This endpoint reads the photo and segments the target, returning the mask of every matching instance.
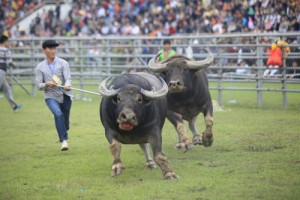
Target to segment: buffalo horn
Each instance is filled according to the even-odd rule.
[[[205,49],[207,52],[208,50],[209,55],[206,59],[198,61],[192,61],[188,60],[187,59],[186,64],[189,69],[203,69],[208,67],[213,62],[214,58],[212,54],[209,49]]]
[[[165,81],[160,77],[160,79],[163,85],[161,89],[160,90],[156,91],[154,87],[153,88],[151,91],[146,91],[148,90],[141,89],[141,93],[147,97],[153,99],[159,99],[164,97],[168,92],[168,87]]]
[[[148,66],[153,72],[161,72],[166,70],[167,68],[167,63],[156,63],[157,58],[161,55],[159,54],[153,58],[149,61]]]
[[[115,96],[117,93],[118,95],[118,93],[120,89],[115,90],[115,88],[114,90],[112,86],[111,89],[108,89],[106,85],[107,85],[108,81],[112,78],[110,77],[109,77],[107,78],[101,82],[101,84],[99,86],[99,92],[102,96],[107,97]]]

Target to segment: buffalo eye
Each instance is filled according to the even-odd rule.
[[[119,103],[121,101],[121,97],[119,96],[117,96],[117,102]]]
[[[161,71],[161,76],[164,77],[166,77],[167,73],[168,72],[164,71],[162,73]]]
[[[181,72],[185,72],[189,69],[186,67],[184,68],[183,69],[182,67]]]
[[[141,104],[143,101],[143,99],[141,95],[138,95],[136,99],[137,103]]]

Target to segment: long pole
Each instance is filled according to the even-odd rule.
[[[11,78],[23,89],[26,93],[30,95],[30,92],[17,80],[11,73]]]
[[[71,90],[78,91],[90,94],[101,96],[99,93],[96,93],[94,92],[81,89],[75,88],[72,87]],[[63,88],[64,88],[64,86],[59,85],[56,87]]]

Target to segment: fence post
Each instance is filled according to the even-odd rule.
[[[35,70],[34,55],[34,50],[36,47],[34,49],[35,44],[34,46],[35,40],[31,40],[30,45],[31,43],[30,48],[30,63],[32,70],[32,75],[33,73],[32,80],[32,94],[35,98],[36,96],[36,91],[35,76]]]
[[[257,96],[257,105],[260,109],[262,106],[263,98],[263,94],[261,89],[263,85],[262,77],[263,73],[263,48],[262,46],[258,46],[257,49],[257,71],[256,78]],[[259,45],[260,43],[260,37],[256,37],[256,44]]]
[[[80,80],[80,87],[83,91],[84,87],[84,83],[83,72],[84,72],[83,67],[83,59],[84,61],[83,54],[83,45],[82,45],[83,43],[81,39],[79,39],[80,59],[80,76],[79,74]],[[80,99],[83,99],[84,97],[84,93],[82,92],[80,92]]]
[[[220,53],[218,50],[218,55],[219,53],[218,57],[220,58],[219,60],[218,75],[218,101],[220,106],[223,106],[222,93],[222,70],[223,66],[221,64],[221,60]]]
[[[109,55],[111,51],[109,50],[111,50],[110,45],[110,40],[108,39],[106,39],[106,42],[105,46],[106,44],[105,48],[106,46],[105,53],[106,57],[106,61],[107,71],[108,69],[107,74],[109,76],[111,76],[111,59],[110,55]]]
[[[282,79],[281,78],[282,84],[282,97],[283,105],[284,109],[287,109],[288,105],[287,100],[287,92],[285,91],[286,89],[286,60],[285,56],[286,56],[284,51],[282,47],[281,52],[282,50],[283,60],[283,64]]]

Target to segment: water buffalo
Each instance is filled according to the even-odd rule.
[[[111,81],[110,78],[105,79],[99,86],[99,91],[103,98],[100,107],[100,117],[105,130],[105,134],[107,139],[110,144],[110,149],[114,158],[113,160],[111,176],[121,175],[125,168],[120,158],[121,148],[121,143],[126,144],[139,144],[144,152],[146,159],[145,167],[150,168],[157,168],[151,157],[149,151],[149,143],[152,148],[154,160],[161,169],[165,179],[173,179],[177,178],[176,174],[170,169],[169,163],[165,155],[162,151],[162,128],[164,124],[167,110],[167,102],[166,97],[168,90],[168,86],[162,78],[158,78],[153,75],[145,73],[137,73],[133,74],[125,74],[118,76]]]
[[[209,55],[206,59],[198,61],[193,60],[181,55],[174,56],[160,63],[156,62],[156,60],[159,55],[149,61],[148,66],[153,72],[158,72],[164,79],[168,85],[169,91],[167,97],[168,105],[167,118],[175,126],[178,136],[178,142],[175,148],[182,149],[184,152],[190,149],[195,145],[202,144],[206,147],[212,145],[213,141],[213,135],[212,131],[213,121],[213,110],[211,98],[209,90],[207,77],[203,69],[207,68],[212,63],[214,59],[211,53],[209,51]],[[204,115],[204,119],[206,128],[201,137],[195,125],[197,117],[201,111]],[[187,120],[189,124],[189,127],[193,134],[193,141],[191,142],[187,135],[183,120]]]

